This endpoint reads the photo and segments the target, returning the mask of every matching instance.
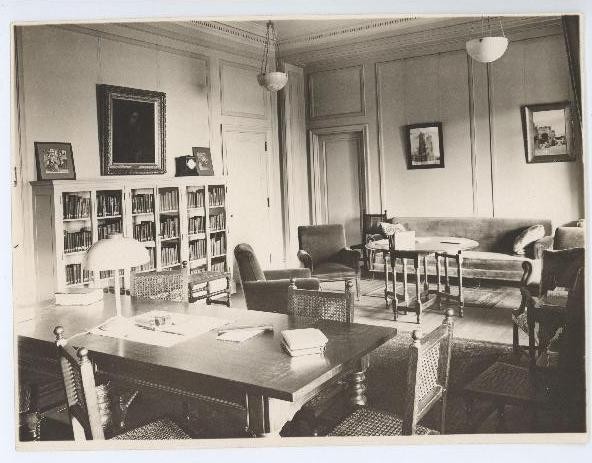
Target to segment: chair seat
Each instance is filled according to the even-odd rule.
[[[120,434],[112,438],[112,440],[163,440],[186,439],[192,438],[186,433],[175,423],[168,419],[163,418]]]
[[[312,273],[313,276],[321,280],[338,280],[346,278],[355,278],[357,275],[355,270],[348,266],[340,263],[332,262],[325,262],[315,266]]]
[[[387,411],[373,409],[365,407],[362,407],[357,409],[347,417],[328,434],[331,436],[383,436],[402,435],[403,420],[397,416]],[[440,434],[437,431],[418,425],[416,428],[416,435]]]

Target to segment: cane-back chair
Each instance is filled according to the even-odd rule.
[[[130,295],[133,296],[154,299],[183,302],[188,302],[190,293],[189,286],[189,269],[185,260],[180,269],[158,271],[136,272],[131,272],[130,285]]]
[[[72,427],[74,440],[105,440],[105,433],[103,425],[105,420],[101,413],[95,380],[93,366],[88,356],[88,350],[83,347],[76,349],[68,345],[64,335],[64,328],[58,325],[54,330],[66,396],[67,405]],[[142,426],[117,435],[111,438],[118,440],[152,440],[175,439],[187,439],[191,438],[176,424],[165,417]]]
[[[288,289],[288,313],[294,315],[303,316],[317,320],[323,319],[339,321],[349,323],[353,322],[354,314],[354,297],[352,288],[353,284],[351,280],[346,280],[344,292],[321,291],[302,289],[297,289],[295,280],[291,279],[290,285]]]
[[[388,411],[362,407],[358,408],[340,423],[331,431],[330,436],[375,436],[398,435],[431,434],[445,434],[445,414],[453,334],[453,309],[448,309],[444,322],[425,337],[421,336],[420,330],[413,331],[412,336],[413,341],[409,349],[409,361],[407,377],[407,388],[404,413],[402,418]],[[440,399],[442,401],[441,422],[439,432],[417,424]]]

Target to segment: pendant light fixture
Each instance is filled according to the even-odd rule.
[[[501,35],[493,35],[491,22],[491,18],[487,17],[487,29],[485,26],[485,18],[482,18],[481,25],[481,36],[477,38],[473,38],[466,42],[466,49],[468,54],[475,60],[482,63],[489,63],[497,60],[504,54],[508,46],[508,40],[504,34],[501,18],[499,20],[500,31]]]
[[[275,69],[278,69],[279,61],[279,47],[278,40],[272,21],[268,21],[264,51],[261,64],[260,71],[257,77],[259,85],[271,92],[275,92],[280,90],[287,84],[288,76],[285,72],[275,71],[268,72],[268,62],[270,46],[275,46]],[[274,44],[270,44],[272,40]]]

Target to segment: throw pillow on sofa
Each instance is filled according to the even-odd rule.
[[[545,235],[545,229],[543,225],[538,224],[529,227],[524,230],[518,235],[514,241],[513,250],[514,253],[520,255],[525,255],[525,248],[530,244],[544,237]]]

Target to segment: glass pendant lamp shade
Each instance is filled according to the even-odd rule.
[[[268,65],[269,51],[272,39],[275,50],[276,70],[279,66],[279,52],[278,39],[271,21],[268,21],[267,26],[267,30],[265,42],[264,52],[261,63],[260,72],[257,77],[259,85],[263,87],[269,91],[274,92],[281,90],[286,84],[288,80],[288,74],[280,71],[268,71]]]
[[[509,43],[507,38],[502,36],[495,37],[491,36],[484,36],[486,37],[477,38],[467,41],[466,46],[467,53],[474,59],[482,63],[490,63],[500,58],[506,52]]]

